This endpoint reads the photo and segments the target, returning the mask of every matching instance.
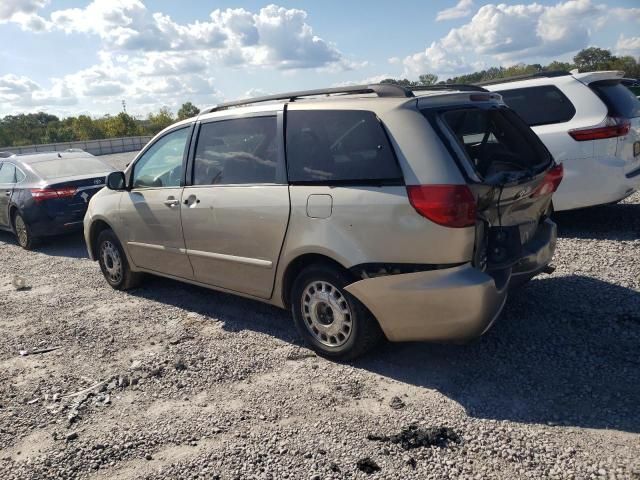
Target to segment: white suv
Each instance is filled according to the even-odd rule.
[[[555,210],[560,211],[618,202],[640,188],[640,101],[620,82],[624,74],[619,71],[610,71],[579,73],[575,71],[569,72],[545,72],[529,76],[482,83],[486,89],[502,94],[505,103],[517,112],[532,128],[548,148],[557,162],[564,163],[564,179],[553,199]]]

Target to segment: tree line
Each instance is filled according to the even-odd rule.
[[[0,120],[0,146],[20,146],[34,144],[51,143],[144,135],[154,135],[175,121],[191,117],[199,113],[199,109],[190,102],[186,102],[180,107],[175,118],[169,108],[163,107],[156,113],[149,114],[146,119],[137,119],[123,111],[115,116],[108,115],[95,119],[87,115],[82,115],[61,119],[53,115],[42,112],[29,114],[8,115]],[[445,81],[439,80],[437,75],[428,73],[419,76],[418,80],[385,78],[381,83],[391,83],[409,87],[413,86],[458,83],[473,83],[541,72],[562,70],[567,71],[577,69],[581,71],[622,70],[627,77],[640,78],[640,62],[632,56],[615,56],[608,50],[594,47],[581,50],[573,59],[573,63],[554,61],[547,65],[522,63],[507,67],[493,67],[469,74],[449,78]]]
[[[421,74],[416,82],[408,79],[397,79],[391,78],[385,79],[380,83],[390,83],[408,87],[417,86],[427,86],[441,84],[469,84],[523,75],[554,71],[570,71],[577,68],[580,72],[611,70],[621,70],[625,72],[625,76],[631,78],[640,78],[640,62],[632,56],[615,56],[608,50],[595,47],[590,47],[582,50],[574,56],[573,62],[567,62],[553,61],[547,65],[519,63],[509,67],[493,67],[473,73],[458,76],[439,81],[438,76],[433,74]]]
[[[166,107],[161,108],[157,113],[151,113],[144,119],[137,119],[125,112],[121,112],[114,116],[108,115],[95,119],[87,115],[82,115],[61,119],[56,116],[42,112],[26,114],[8,115],[0,119],[0,146],[22,146],[26,145],[90,140],[133,136],[154,135],[176,121],[188,118],[198,114],[200,110],[190,102],[186,102],[179,109],[176,116]]]

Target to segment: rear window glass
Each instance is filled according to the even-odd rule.
[[[498,91],[503,97],[504,102],[523,118],[528,125],[533,126],[566,122],[572,119],[576,112],[575,108],[568,98],[555,86],[540,86],[535,87]]]
[[[617,81],[612,82],[594,82],[589,85],[603,101],[607,106],[610,115],[628,118],[640,117],[640,102],[636,96],[627,88]]]
[[[389,182],[397,183],[402,181],[402,174],[383,128],[375,114],[367,111],[290,111],[287,115],[286,145],[289,180],[293,182],[322,183],[340,182],[344,183]]]
[[[32,163],[31,166],[38,175],[45,179],[49,179],[81,175],[87,175],[103,173],[107,173],[112,170],[101,161],[92,157],[86,157],[82,158],[63,158]]]
[[[469,108],[445,111],[441,116],[443,120],[457,139],[479,174],[486,178],[496,173],[529,171],[533,173],[546,167],[551,159],[550,155],[542,143],[529,127],[512,111],[507,108],[493,109]]]

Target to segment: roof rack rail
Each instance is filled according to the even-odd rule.
[[[474,91],[487,92],[489,91],[478,85],[472,84],[438,84],[434,85],[429,85],[408,87],[412,91],[428,91],[447,90],[470,91]]]
[[[339,94],[369,94],[374,93],[381,97],[402,97],[409,98],[414,96],[410,90],[403,87],[391,84],[373,84],[369,85],[362,85],[309,90],[284,93],[222,103],[204,111],[203,113],[209,113],[224,110],[233,107],[280,100],[287,100],[291,102],[303,97]]]
[[[475,84],[472,85],[481,86],[504,83],[529,79],[538,78],[549,78],[556,77],[572,75],[569,71],[557,70],[555,71],[542,71],[530,74],[517,75],[511,77],[495,79],[473,83]]]

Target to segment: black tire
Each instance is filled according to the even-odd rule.
[[[27,223],[19,212],[16,212],[13,216],[12,222],[13,230],[19,245],[26,250],[32,250],[37,243],[37,238],[33,236],[31,229],[28,223]]]
[[[292,313],[297,330],[308,345],[319,354],[326,357],[343,360],[349,360],[360,356],[375,346],[384,337],[376,320],[363,304],[345,290],[345,286],[353,282],[352,278],[344,271],[326,264],[314,264],[305,268],[294,281],[291,291],[291,303]],[[331,304],[319,300],[324,295]],[[337,333],[327,334],[327,330],[337,329]]]
[[[134,288],[140,284],[143,274],[139,272],[132,271],[129,265],[125,254],[120,242],[114,232],[109,229],[101,231],[98,237],[96,247],[96,252],[102,273],[111,287],[117,290],[126,290]]]

